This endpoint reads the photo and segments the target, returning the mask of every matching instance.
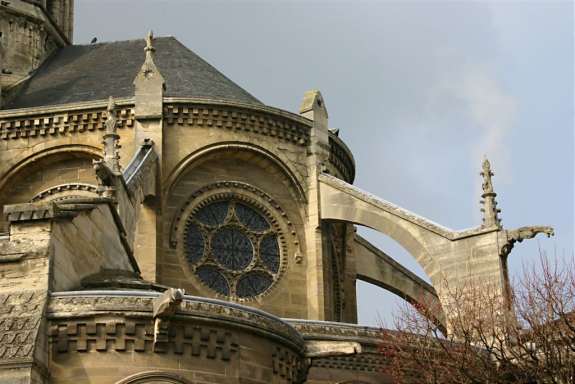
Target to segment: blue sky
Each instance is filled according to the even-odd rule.
[[[340,136],[353,151],[357,165],[356,185],[396,204],[456,230],[480,225],[480,168],[483,155],[490,157],[495,173],[494,181],[504,226],[510,229],[526,225],[554,225],[556,238],[533,240],[517,245],[509,259],[511,274],[516,277],[524,264],[538,259],[538,246],[552,254],[572,259],[574,246],[574,79],[573,2],[565,2],[367,1],[242,1],[76,0],[75,43],[87,43],[96,35],[100,41],[142,38],[150,28],[158,35],[172,35],[268,105],[296,112],[305,90],[321,89],[330,115],[330,127],[340,128]],[[397,299],[370,284],[358,283],[360,323],[377,325],[379,317],[389,323]],[[425,276],[413,259],[395,243],[374,231],[361,229],[361,233],[416,273]]]

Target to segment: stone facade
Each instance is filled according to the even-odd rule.
[[[358,279],[379,285],[411,302],[435,302],[439,309],[436,320],[449,330],[449,308],[442,294],[445,284],[458,287],[481,279],[497,285],[502,298],[508,298],[506,259],[514,244],[539,233],[553,234],[549,227],[527,227],[512,231],[500,227],[489,162],[483,168],[485,222],[475,229],[453,231],[353,187],[355,164],[351,152],[328,124],[327,106],[319,90],[305,93],[298,115],[264,105],[170,37],[84,46],[71,46],[73,0],[15,1],[0,5],[0,29],[2,33],[2,98],[6,107],[0,111],[0,267],[0,383],[374,383],[388,382],[377,329],[353,325],[357,320],[355,284]],[[369,226],[395,239],[416,258],[433,283],[426,283],[355,233],[355,225]],[[66,76],[74,71],[74,56],[87,80],[66,87]],[[55,68],[63,51],[70,61],[66,71]],[[117,67],[116,81],[108,84],[107,66]],[[123,62],[112,62],[119,54],[128,57]],[[173,56],[186,61],[185,71]]]

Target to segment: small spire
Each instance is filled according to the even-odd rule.
[[[146,79],[154,73],[154,72],[158,72],[157,68],[154,61],[155,57],[155,49],[153,45],[154,39],[153,31],[150,30],[146,38],[146,47],[144,48],[145,54],[145,60],[141,70],[141,71]]]
[[[107,119],[105,123],[106,129],[104,136],[103,134],[104,154],[104,160],[113,172],[120,172],[120,166],[119,161],[120,157],[119,152],[120,145],[119,144],[119,136],[117,133],[117,118],[115,108],[116,107],[115,102],[112,96],[110,96],[107,108]]]
[[[492,177],[494,174],[491,169],[491,165],[488,159],[485,156],[482,166],[482,171],[480,174],[483,178],[483,182],[482,187],[483,191],[481,203],[484,207],[480,209],[483,214],[483,227],[490,227],[495,226],[499,228],[501,227],[501,221],[498,216],[501,210],[497,208],[496,194],[493,187],[492,181]]]
[[[146,37],[146,43],[145,52],[154,52],[155,50],[155,48],[153,46],[153,41],[154,39],[153,32],[151,29],[148,33],[148,34]]]
[[[145,48],[144,46],[145,57],[144,61],[134,80],[135,112],[135,116],[137,120],[145,119],[158,118],[162,116],[163,109],[163,94],[165,90],[165,82],[163,77],[155,62],[155,53],[156,49],[154,46],[155,39],[152,31],[150,31],[145,38]]]

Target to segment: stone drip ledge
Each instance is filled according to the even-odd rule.
[[[299,319],[287,319],[282,319],[287,322],[297,330],[306,341],[311,340],[355,341],[365,344],[375,345],[381,343],[382,335],[384,331],[382,328],[366,326],[355,324],[339,322],[323,321]]]
[[[304,341],[301,335],[292,325],[276,316],[260,310],[235,303],[214,299],[184,295],[181,306],[173,316],[173,320],[183,320],[200,319],[204,321],[219,323],[225,326],[234,326],[242,328],[246,328],[277,340],[302,353],[304,349]],[[161,292],[137,291],[116,291],[94,290],[92,291],[79,291],[57,292],[51,293],[47,311],[48,318],[52,320],[77,320],[106,314],[106,318],[112,315],[148,318],[152,319],[153,301],[160,296]]]

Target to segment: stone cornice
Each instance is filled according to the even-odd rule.
[[[271,137],[305,147],[309,144],[310,132],[309,126],[299,119],[285,113],[279,114],[272,111],[246,105],[221,104],[212,102],[208,104],[192,102],[183,102],[179,103],[164,103],[164,121],[170,126],[174,125],[181,126],[202,127],[250,133]]]
[[[44,106],[13,109],[0,110],[0,119],[4,119],[22,117],[31,117],[39,115],[54,113],[62,113],[74,111],[80,111],[96,109],[106,109],[109,101],[108,99],[62,104]],[[114,101],[117,107],[128,106],[134,106],[134,100],[131,96],[130,98],[115,98]]]
[[[295,328],[302,336],[306,340],[334,340],[357,341],[369,344],[376,344],[380,342],[383,332],[381,328],[365,326],[355,324],[335,322],[297,319],[283,319]]]
[[[172,319],[183,321],[194,319],[204,321],[216,325],[237,327],[259,333],[276,340],[296,351],[303,353],[304,343],[302,338],[296,329],[286,322],[279,318],[260,310],[229,302],[186,295],[178,311]],[[152,319],[152,301],[161,294],[157,292],[125,291],[76,291],[74,292],[62,292],[52,293],[47,312],[49,319],[75,319],[105,314],[109,316],[132,316]]]
[[[264,105],[252,104],[224,100],[204,99],[200,98],[164,97],[164,103],[167,104],[171,103],[176,104],[198,104],[215,105],[235,107],[263,112],[290,119],[301,124],[307,125],[311,129],[312,121],[297,114],[274,107]]]

